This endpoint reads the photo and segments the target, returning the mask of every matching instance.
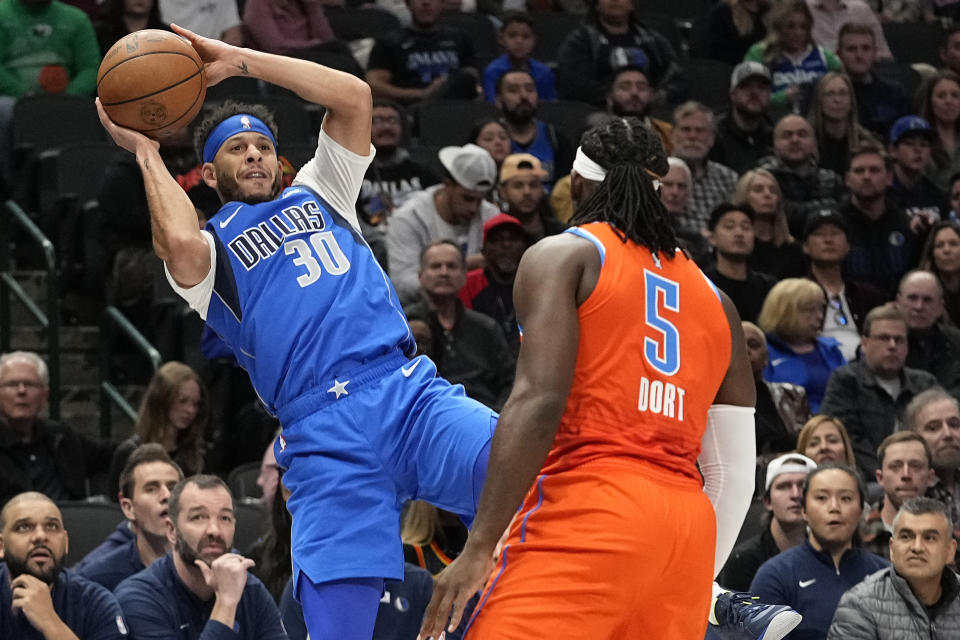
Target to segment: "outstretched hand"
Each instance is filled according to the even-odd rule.
[[[155,140],[151,139],[142,133],[119,125],[112,121],[105,111],[101,103],[99,98],[95,98],[95,103],[101,123],[117,145],[130,152],[136,154],[138,147],[145,143],[152,145],[156,148],[159,148],[159,143]]]
[[[207,85],[212,86],[225,79],[237,75],[243,75],[242,61],[237,54],[241,49],[218,40],[204,37],[175,24],[171,24],[171,29],[177,34],[187,39],[197,52],[204,64]]]
[[[429,603],[425,611],[419,636],[421,640],[431,639],[438,640],[444,631],[444,626],[449,618],[448,631],[456,630],[461,620],[466,604],[483,586],[492,569],[493,559],[489,553],[472,551],[468,543],[461,555],[439,574]]]

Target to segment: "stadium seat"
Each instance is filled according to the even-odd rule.
[[[689,99],[698,101],[715,110],[722,110],[728,103],[728,98],[730,79],[733,68],[727,63],[711,59],[700,58],[696,59],[681,60],[679,63],[687,82]]]
[[[943,36],[941,27],[937,24],[915,23],[884,23],[882,28],[889,47],[896,61],[902,63],[927,63],[937,67],[941,65],[939,57],[939,50]]]
[[[85,202],[97,197],[106,167],[116,154],[124,152],[112,142],[71,143],[57,149],[52,149],[42,152],[38,158],[38,188],[37,197],[38,211],[45,230],[53,229],[58,222],[65,220],[78,211]]]
[[[334,41],[317,46],[287,52],[287,56],[308,60],[341,71],[351,74],[359,78],[364,78],[364,71],[360,64],[353,56],[348,46],[340,41]],[[273,85],[268,85],[268,91],[272,91]]]
[[[407,149],[412,159],[419,164],[427,167],[431,170],[438,176],[443,176],[446,171],[442,164],[439,160],[438,153],[441,146],[433,145],[414,144],[408,147]]]
[[[263,534],[269,526],[269,515],[259,502],[235,499],[235,512],[236,522],[233,546],[242,553],[247,552],[250,548]]]
[[[402,29],[399,19],[393,14],[385,10],[373,8],[337,7],[327,6],[325,12],[333,31],[339,40],[346,41],[368,38],[382,39],[388,34],[398,32]]]
[[[299,170],[308,161],[314,156],[317,146],[316,142],[307,144],[308,143],[296,144],[292,143],[288,144],[284,142],[280,144],[279,154],[289,160],[295,169]]]
[[[484,101],[449,100],[422,103],[415,108],[415,121],[420,144],[440,146],[465,144],[470,132],[476,121],[486,117],[499,117],[499,111],[492,105]]]
[[[593,114],[603,111],[594,105],[573,101],[559,100],[542,102],[539,104],[538,117],[554,126],[556,130],[576,146],[580,136],[587,127],[587,118]]]
[[[226,480],[231,492],[235,499],[251,498],[258,499],[262,497],[262,491],[256,480],[259,474],[261,463],[258,461],[242,464],[230,471]]]
[[[67,565],[72,566],[98,545],[125,519],[119,505],[111,502],[65,501],[58,505],[63,516],[63,521],[69,537],[69,558]]]
[[[532,12],[530,16],[534,24],[534,29],[537,37],[535,46],[532,53],[533,58],[545,63],[555,63],[561,45],[569,33],[583,22],[582,17],[560,12]]]

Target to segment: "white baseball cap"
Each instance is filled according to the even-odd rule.
[[[495,162],[488,152],[480,146],[470,143],[461,147],[457,146],[450,146],[442,148],[438,154],[440,162],[458,184],[466,189],[473,191],[487,191],[495,186],[497,178],[497,171]]]
[[[817,469],[817,463],[807,456],[797,453],[789,453],[778,457],[771,461],[767,466],[765,486],[765,491],[769,491],[771,485],[778,475],[785,473],[803,473],[808,474]]]

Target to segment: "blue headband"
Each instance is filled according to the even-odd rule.
[[[230,138],[235,135],[249,131],[258,132],[270,139],[276,149],[277,144],[273,134],[263,121],[249,114],[237,114],[221,122],[210,132],[204,145],[203,154],[203,163],[212,162],[220,147]]]

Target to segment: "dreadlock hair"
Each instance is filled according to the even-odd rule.
[[[670,168],[659,135],[634,117],[608,119],[587,131],[581,139],[581,149],[591,159],[607,171],[606,177],[588,198],[582,202],[568,224],[577,225],[593,222],[607,222],[623,241],[631,240],[655,253],[660,252],[672,258],[678,243],[668,214],[653,186],[653,176],[664,176]]]

